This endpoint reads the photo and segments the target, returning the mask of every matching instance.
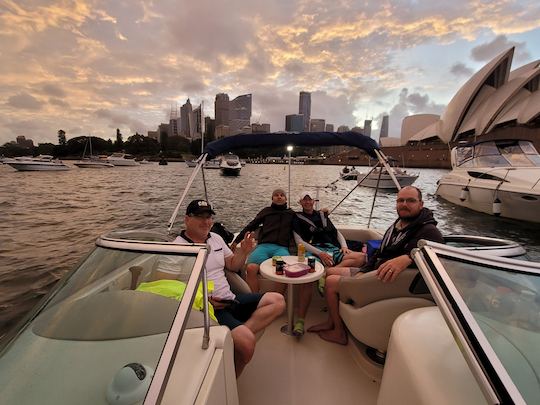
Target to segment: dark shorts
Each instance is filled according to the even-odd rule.
[[[229,327],[232,330],[237,327],[243,325],[251,316],[256,309],[263,295],[260,293],[248,293],[244,294],[237,294],[236,299],[240,303],[231,305],[224,309],[214,311],[219,324]]]

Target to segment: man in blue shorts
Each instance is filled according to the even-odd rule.
[[[230,328],[235,350],[235,366],[238,377],[254,354],[256,341],[255,334],[266,327],[275,319],[282,314],[285,308],[284,297],[280,294],[271,292],[264,294],[255,293],[234,295],[225,276],[225,269],[237,272],[244,266],[246,258],[256,245],[252,233],[246,233],[239,248],[233,253],[224,241],[222,237],[210,231],[215,213],[209,203],[204,200],[194,200],[187,207],[184,220],[185,228],[175,240],[176,243],[206,243],[210,248],[205,266],[208,279],[214,281],[214,289],[212,295],[209,299],[215,310],[215,314],[220,325],[225,325]]]
[[[289,255],[289,247],[292,241],[292,221],[295,214],[294,211],[287,207],[287,199],[285,191],[281,189],[275,189],[272,194],[272,204],[259,212],[256,216],[239,234],[231,246],[233,250],[238,242],[242,240],[247,232],[252,232],[256,230],[260,227],[257,243],[258,245],[248,258],[246,269],[246,280],[252,292],[259,292],[258,273],[262,262],[274,256],[285,256]]]

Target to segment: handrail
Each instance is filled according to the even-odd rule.
[[[207,275],[206,264],[209,254],[211,251],[211,246],[207,243],[207,250],[204,261],[202,274],[203,288],[203,299],[204,329],[202,341],[202,349],[206,350],[209,346],[210,336],[210,330],[209,307],[208,294]]]

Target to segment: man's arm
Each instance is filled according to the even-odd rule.
[[[260,224],[262,223],[263,217],[261,214],[265,210],[261,210],[251,222],[242,229],[235,239],[231,245],[232,250],[234,251],[238,243],[243,240],[244,237],[247,232],[251,232],[257,229]]]
[[[248,232],[245,236],[241,243],[240,248],[234,250],[234,254],[227,257],[225,257],[225,265],[226,269],[232,271],[236,272],[240,271],[243,267],[249,254],[255,247],[256,243],[252,232]]]

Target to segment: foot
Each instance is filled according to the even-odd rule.
[[[308,332],[315,333],[322,331],[330,330],[333,329],[333,323],[331,322],[325,321],[327,322],[320,323],[308,328]]]
[[[319,336],[324,340],[342,345],[347,345],[348,339],[347,334],[344,332],[339,332],[334,329],[331,330],[319,331]]]
[[[302,336],[304,333],[304,319],[299,319],[294,323],[293,333],[298,336]]]

